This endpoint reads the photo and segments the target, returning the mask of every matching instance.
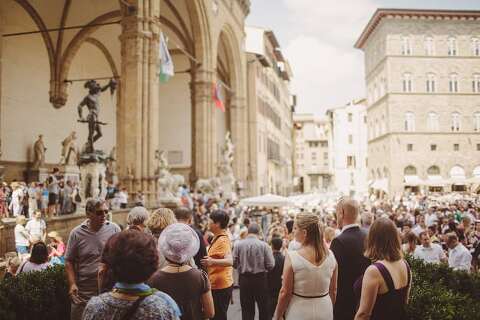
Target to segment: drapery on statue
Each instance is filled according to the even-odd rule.
[[[223,160],[224,164],[232,165],[234,158],[234,146],[231,139],[231,134],[228,130],[225,136],[225,144],[223,148],[222,147],[222,152]]]
[[[101,125],[106,125],[106,123],[99,121],[98,118],[100,107],[99,100],[101,92],[103,92],[109,88],[112,95],[117,87],[117,83],[113,78],[108,84],[102,87],[94,80],[90,80],[85,83],[84,87],[89,89],[89,93],[82,101],[78,106],[78,112],[79,118],[78,122],[88,123],[88,139],[85,151],[90,153],[94,151],[94,144],[102,135],[101,129]],[[82,112],[84,106],[87,106],[89,112],[86,119],[83,117]]]
[[[45,152],[47,149],[44,144],[43,140],[43,136],[44,135],[40,134],[34,144],[33,148],[34,154],[34,158],[32,166],[32,168],[37,169],[44,165],[45,163]]]
[[[78,152],[77,148],[75,144],[76,137],[76,133],[77,132],[73,131],[62,141],[62,150],[60,164],[63,165],[73,165],[77,164],[78,158]]]

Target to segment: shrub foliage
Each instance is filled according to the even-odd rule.
[[[413,283],[408,308],[408,318],[412,320],[465,320],[478,319],[480,311],[480,275],[454,271],[444,265],[425,264],[421,261],[408,257],[413,277]],[[0,320],[30,320],[34,319],[43,320],[62,320],[69,319],[70,305],[68,294],[68,289],[63,266],[55,266],[44,271],[22,274],[17,277],[0,282]]]

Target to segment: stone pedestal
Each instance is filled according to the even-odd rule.
[[[106,162],[107,156],[101,151],[98,150],[92,153],[85,153],[81,154],[79,163],[80,171],[80,195],[82,199],[82,203],[85,203],[86,198],[97,197],[105,199],[107,191],[106,170]]]
[[[26,172],[26,179],[28,183],[31,182],[45,182],[49,175],[48,169],[46,168],[39,168],[35,169],[28,169]]]
[[[62,176],[63,176],[65,181],[69,181],[74,182],[79,184],[80,182],[80,170],[78,166],[74,165],[64,165],[59,168],[60,171]]]

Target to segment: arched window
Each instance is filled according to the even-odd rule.
[[[413,166],[410,165],[408,166],[404,169],[404,175],[407,176],[412,176],[417,175],[417,169]]]
[[[478,166],[474,168],[473,172],[473,176],[479,178],[480,178],[480,166]]]
[[[410,73],[404,73],[403,76],[402,82],[402,86],[403,92],[412,92],[412,77]]]
[[[472,91],[475,93],[480,93],[480,74],[475,74],[473,75],[472,84]]]
[[[480,130],[480,112],[475,112],[473,115],[473,123],[474,131],[479,132]]]
[[[404,130],[408,132],[412,132],[415,131],[415,116],[413,112],[406,112],[405,115]]]
[[[471,39],[471,43],[472,55],[475,56],[480,56],[480,40],[477,38],[475,37]]]
[[[377,169],[377,177],[378,179],[382,179],[383,178],[382,175],[381,171],[378,167]]]
[[[426,92],[431,93],[435,92],[436,90],[436,79],[435,74],[432,73],[428,73],[426,79]]]
[[[382,114],[380,126],[380,130],[381,134],[387,133],[386,132],[386,125],[385,116],[383,115]]]
[[[462,167],[457,165],[457,166],[452,167],[450,171],[450,176],[451,178],[464,179],[465,177],[465,171]]]
[[[451,56],[456,56],[457,54],[457,42],[455,37],[449,37],[447,41],[448,45],[448,55]]]
[[[427,175],[430,176],[439,176],[440,174],[440,170],[438,166],[434,165],[430,167],[427,170]]]
[[[461,114],[458,112],[454,112],[452,113],[452,117],[451,130],[454,131],[460,131],[461,125]]]
[[[384,177],[384,178],[388,178],[389,176],[389,171],[387,167],[384,167],[383,171]]]
[[[425,39],[425,53],[427,56],[431,56],[435,54],[434,40],[433,37],[429,36],[428,35]]]
[[[458,92],[458,75],[455,73],[453,73],[449,75],[449,91],[450,93],[454,93]]]
[[[402,55],[410,55],[412,54],[412,50],[411,41],[410,37],[406,36],[405,36],[403,37],[402,38]]]
[[[427,125],[428,131],[435,131],[433,132],[439,131],[439,115],[435,112],[432,111],[427,114]]]
[[[376,119],[375,122],[375,137],[378,137],[380,134],[380,127],[378,119]]]

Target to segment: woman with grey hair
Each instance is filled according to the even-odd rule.
[[[144,231],[146,227],[146,222],[149,218],[149,213],[147,209],[143,207],[139,206],[132,208],[129,213],[126,220],[128,227],[128,229],[135,229],[139,231]]]

